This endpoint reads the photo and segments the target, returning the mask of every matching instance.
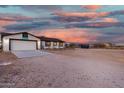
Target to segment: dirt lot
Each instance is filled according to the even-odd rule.
[[[4,52],[0,51],[0,62],[5,61],[15,60],[16,58],[16,56],[9,52]]]
[[[8,54],[4,55],[0,53],[0,59],[2,59],[8,61],[12,61],[13,64],[6,66],[0,66],[0,87],[37,87],[35,88],[42,87],[55,87],[53,88],[62,87],[66,87],[64,88],[73,87],[82,87],[80,88],[87,87],[124,87],[124,50],[120,50],[102,49],[73,49],[71,50],[63,50],[49,51],[53,53],[52,54],[46,55],[39,57],[26,58],[20,59],[16,59],[14,55]]]

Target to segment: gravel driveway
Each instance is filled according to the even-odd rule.
[[[97,50],[94,49],[90,50],[77,49],[75,50],[68,50],[56,51],[52,54],[39,57],[26,58],[15,60],[13,65],[2,67],[0,73],[0,87],[37,87],[35,88],[42,87],[51,87],[58,88],[58,87],[62,88],[76,87],[80,88],[89,87],[124,87],[124,57],[123,59],[124,54],[124,50]]]

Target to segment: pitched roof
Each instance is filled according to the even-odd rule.
[[[24,32],[12,33],[1,32],[0,35],[1,33],[2,37],[12,35],[21,34],[26,33],[38,38],[40,38],[30,33],[26,32]]]
[[[61,40],[56,38],[51,38],[45,37],[43,36],[39,37],[27,32],[24,32],[12,33],[0,32],[0,35],[1,33],[2,37],[12,35],[21,34],[26,33],[38,38],[42,40],[40,41],[47,41],[52,42],[50,41],[55,42],[65,42]]]
[[[2,36],[8,35],[11,35],[11,33],[1,32],[0,33]]]
[[[8,35],[11,35],[11,33],[1,32],[0,31],[1,37],[1,38]]]
[[[56,38],[50,38],[42,36],[38,38],[42,39],[40,40],[43,41],[48,41],[51,42],[49,41],[58,42],[65,42],[61,40]]]

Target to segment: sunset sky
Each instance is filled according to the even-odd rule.
[[[123,43],[124,43],[124,6],[114,5],[115,6],[109,5],[86,5],[88,6],[82,5],[74,5],[76,6],[68,5],[64,5],[62,6],[58,5],[48,6],[44,5],[38,6],[39,5],[32,6],[26,5],[28,6],[0,6],[0,32],[24,32],[24,31],[33,33],[34,34],[40,36],[44,36],[58,38],[68,42],[88,43],[101,42]]]

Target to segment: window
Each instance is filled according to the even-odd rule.
[[[57,42],[53,42],[53,46],[57,46]]]
[[[23,39],[28,39],[28,33],[23,33],[22,36]]]
[[[45,46],[51,46],[51,43],[49,42],[45,42]]]
[[[59,46],[63,46],[63,43],[61,42],[60,41]]]

